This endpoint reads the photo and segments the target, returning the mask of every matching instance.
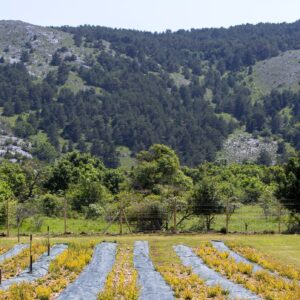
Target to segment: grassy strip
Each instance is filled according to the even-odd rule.
[[[242,246],[232,242],[227,245],[234,251],[243,256],[249,260],[260,265],[266,269],[277,273],[282,276],[285,276],[293,280],[300,280],[300,271],[296,270],[292,265],[284,265],[265,255],[259,252],[255,249],[251,247],[247,246]]]
[[[2,280],[6,280],[15,276],[22,272],[22,271],[28,267],[29,267],[30,253],[30,252],[29,248],[26,248],[19,254],[0,263],[0,268],[2,271]],[[47,249],[46,245],[43,243],[35,243],[32,245],[32,249],[33,263],[37,258],[44,253]]]
[[[248,289],[266,299],[271,300],[289,300],[300,299],[300,287],[296,281],[290,282],[279,277],[274,276],[265,271],[258,271],[254,273],[251,265],[241,262],[237,263],[230,257],[228,252],[220,252],[213,248],[210,243],[203,243],[200,247],[195,249],[196,253],[201,257],[208,266],[214,269],[232,281],[236,283],[244,285]]]
[[[263,214],[262,208],[258,205],[246,205],[237,209],[230,219],[229,228],[230,231],[245,232],[245,221],[248,225],[248,232],[263,232],[264,230],[277,232],[278,228],[278,222],[276,217],[271,216],[266,219]],[[108,225],[107,221],[103,218],[93,219],[85,219],[82,215],[78,218],[69,218],[67,223],[68,225],[68,231],[71,231],[76,234],[83,232],[92,233],[101,233]],[[25,219],[20,229],[20,233],[36,233],[38,234],[47,232],[47,226],[49,226],[52,233],[60,234],[64,232],[64,218],[57,218],[43,217],[42,227],[37,230],[32,218]],[[182,223],[180,229],[187,230],[198,230],[203,221],[200,221],[198,217],[194,216]],[[216,215],[214,224],[212,226],[213,229],[218,230],[225,226],[225,215]],[[118,233],[119,231],[118,221],[109,228],[109,233]],[[17,227],[11,227],[11,235],[17,235]],[[284,221],[282,225],[283,226],[282,230],[286,230],[286,225]],[[0,225],[0,231],[5,231],[5,227]],[[124,232],[129,232],[126,226],[123,228]],[[178,217],[180,218],[180,212]]]
[[[100,233],[107,227],[108,223],[102,218],[90,220],[82,217],[75,219],[70,217],[67,222],[67,229],[73,233],[78,234],[82,232],[85,232],[93,234]],[[29,219],[24,220],[20,229],[20,233],[34,233],[39,234],[46,233],[48,225],[50,228],[50,233],[61,234],[64,232],[64,218],[58,218],[42,217],[42,226],[38,230],[36,229],[32,218],[27,218]],[[119,233],[119,227],[118,223],[113,223],[109,230],[110,233]],[[11,235],[17,235],[17,228],[12,226],[11,231]],[[5,230],[4,226],[0,226],[0,232]],[[129,231],[125,226],[124,231],[125,232]]]
[[[114,299],[123,300],[134,300],[138,299],[139,291],[137,281],[137,272],[134,268],[133,259],[133,249],[132,245],[127,244],[123,244],[118,247],[115,264],[112,270],[109,274],[106,281],[104,289],[98,296],[98,300],[110,300]]]
[[[227,292],[223,290],[220,286],[210,287],[206,285],[202,279],[200,279],[198,275],[192,273],[191,268],[183,266],[176,254],[173,250],[170,251],[171,246],[164,243],[153,243],[150,245],[151,253],[151,257],[154,264],[157,270],[164,278],[167,283],[171,286],[174,291],[174,295],[176,299],[187,299],[185,300],[194,299],[204,300],[207,299],[227,299]]]
[[[46,276],[31,283],[23,283],[12,285],[7,291],[3,292],[0,291],[0,298],[4,300],[27,300],[37,299],[44,300],[53,299],[70,283],[74,281],[91,259],[95,243],[92,242],[88,243],[75,243],[70,244],[68,249],[62,253],[50,263],[49,272]]]

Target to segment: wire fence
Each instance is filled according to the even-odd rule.
[[[112,233],[110,234],[135,232],[156,231],[167,232],[176,230],[176,232],[205,232],[210,231],[223,232],[228,223],[228,232],[253,233],[264,233],[291,232],[296,226],[300,224],[300,214],[295,212],[299,210],[299,204],[290,202],[284,206],[279,203],[271,205],[242,205],[226,213],[226,209],[216,211],[212,205],[201,205],[201,209],[197,214],[184,209],[180,206],[176,208],[175,206],[164,207],[147,211],[139,210],[130,211],[130,209],[124,207],[121,218],[118,211],[115,211],[109,215],[104,214],[99,218],[93,220],[82,217],[67,216],[66,222],[69,231],[73,233]],[[21,234],[28,234],[31,232],[43,233],[43,229],[38,229],[33,228],[27,227],[20,228]],[[61,227],[57,226],[51,230],[51,234],[58,234],[63,232],[63,224]],[[4,215],[0,226],[0,233],[6,234]],[[42,221],[46,217],[38,215],[32,215],[33,222]],[[10,225],[12,232],[16,232],[16,223],[12,220]],[[97,225],[98,221],[102,226],[85,225],[91,222]],[[63,223],[63,215],[59,218],[58,222]]]

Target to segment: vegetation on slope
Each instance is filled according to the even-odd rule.
[[[278,141],[278,157],[287,160],[287,142],[299,150],[298,89],[293,93],[286,90],[291,86],[271,86],[281,92],[273,92],[270,88],[259,94],[249,82],[251,76],[257,78],[257,68],[268,58],[267,64],[277,64],[275,57],[287,51],[283,58],[299,49],[298,37],[300,29],[299,22],[288,24],[265,24],[237,26],[227,29],[210,29],[156,33],[88,26],[55,28],[43,28],[18,22],[15,27],[18,31],[10,38],[0,37],[0,105],[4,107],[4,116],[19,116],[16,121],[15,134],[27,138],[42,131],[48,135],[46,140],[35,139],[32,151],[41,160],[51,161],[59,154],[77,149],[82,152],[89,152],[100,157],[107,166],[118,166],[117,146],[127,146],[134,154],[149,147],[152,143],[164,143],[175,149],[185,165],[195,166],[206,160],[214,160],[224,141],[235,128],[244,126],[249,133]],[[0,28],[10,29],[14,24],[10,22],[0,22]],[[283,113],[287,109],[290,113],[288,119]],[[19,65],[7,65],[8,62],[19,62]],[[27,70],[36,75],[29,77]],[[52,40],[58,40],[54,47]],[[44,59],[51,54],[52,59]],[[36,67],[40,72],[33,72]]]

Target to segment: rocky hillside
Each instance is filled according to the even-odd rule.
[[[238,26],[227,29],[212,29],[171,32],[156,34],[144,32],[89,26],[54,28],[36,26],[19,21],[0,21],[0,105],[3,111],[2,117],[16,135],[33,145],[31,153],[40,153],[35,148],[40,142],[48,144],[37,149],[48,148],[46,152],[52,154],[46,159],[52,159],[61,153],[76,149],[90,152],[101,157],[109,165],[117,165],[119,148],[128,147],[133,154],[155,143],[164,143],[174,148],[185,164],[195,165],[205,160],[214,160],[218,151],[228,161],[256,160],[262,150],[269,152],[274,162],[289,150],[300,147],[299,105],[300,55],[300,23],[286,24],[266,24]],[[242,137],[234,133],[234,141],[231,134],[242,129],[247,131]]]
[[[72,35],[56,30],[48,28],[36,26],[19,21],[0,21],[0,54],[7,63],[16,63],[21,61],[21,57],[23,53],[28,53],[28,59],[25,59],[29,72],[34,75],[39,76],[44,76],[49,72],[50,68],[49,64],[55,51],[59,48],[66,46],[72,46]]]

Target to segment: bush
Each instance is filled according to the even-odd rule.
[[[287,223],[288,228],[286,233],[294,234],[296,233],[300,233],[300,216],[299,214],[291,213],[289,217],[288,224]]]
[[[31,230],[35,231],[40,232],[44,222],[44,218],[39,214],[35,214],[31,219],[30,225],[31,229]]]
[[[162,203],[156,200],[152,200],[148,199],[143,201],[142,203],[138,203],[131,207],[128,216],[129,222],[135,222],[136,226],[139,231],[157,230],[161,230],[165,221],[167,220],[167,214],[166,209]]]
[[[42,210],[45,215],[49,217],[59,216],[60,212],[62,208],[62,199],[58,197],[55,195],[49,194],[45,194],[47,195],[42,196],[41,200]]]
[[[102,205],[95,203],[91,204],[86,208],[85,214],[85,218],[88,219],[96,219],[103,215],[104,211],[104,209]]]

